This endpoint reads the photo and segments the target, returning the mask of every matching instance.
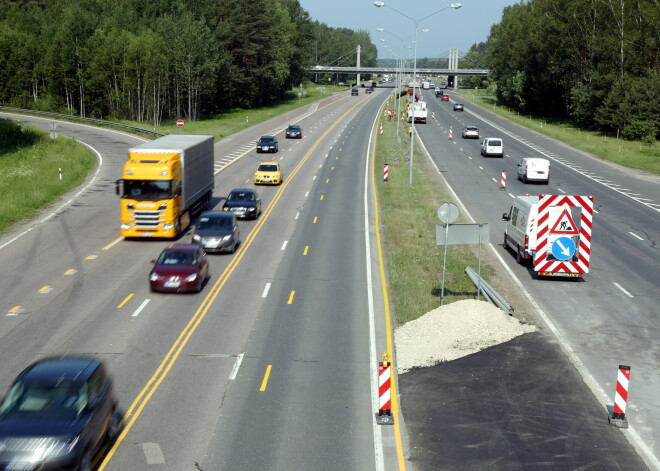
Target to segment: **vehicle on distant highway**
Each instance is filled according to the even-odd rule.
[[[223,204],[222,211],[230,211],[240,218],[244,218],[257,219],[261,212],[261,199],[258,195],[257,191],[252,189],[233,189],[228,195]]]
[[[455,103],[453,107],[453,111],[464,111],[464,105],[460,103]]]
[[[354,87],[351,91],[351,95],[354,96],[358,96],[359,94],[359,89],[355,88]]]
[[[462,133],[462,138],[474,138],[478,139],[479,137],[479,129],[475,126],[467,126],[463,128]]]
[[[272,136],[263,136],[257,141],[256,148],[257,153],[264,152],[278,153],[278,142],[276,137]]]
[[[435,89],[434,94],[435,92],[435,97],[443,96],[444,94],[444,92],[443,91],[439,89]]]
[[[285,132],[285,137],[288,138],[298,138],[298,139],[302,138],[302,129],[299,125],[293,124],[288,126]]]
[[[198,244],[173,244],[163,250],[157,259],[151,261],[154,265],[149,276],[151,292],[197,292],[201,291],[209,270],[207,258],[203,248]]]
[[[518,179],[524,183],[533,182],[541,182],[547,184],[549,183],[550,165],[550,161],[544,158],[532,157],[524,157],[517,166],[517,173]]]
[[[0,470],[89,471],[93,468],[93,457],[105,442],[114,438],[118,431],[121,418],[117,408],[118,402],[114,392],[112,381],[102,362],[91,357],[79,356],[61,356],[42,359],[29,366],[19,374],[10,387],[0,406]]]
[[[236,216],[233,212],[225,211],[208,211],[201,214],[193,230],[192,242],[199,244],[203,247],[206,253],[221,252],[234,253],[240,244],[240,229],[237,222]]]
[[[275,162],[262,162],[255,171],[254,176],[254,184],[267,184],[278,185],[283,182],[283,173],[279,164]]]
[[[449,96],[447,95],[442,95],[441,97],[441,101],[449,101]]]
[[[503,143],[502,139],[489,137],[484,139],[481,143],[481,148],[480,152],[483,157],[492,156],[496,156],[503,157]]]

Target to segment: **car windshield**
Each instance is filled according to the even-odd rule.
[[[191,252],[180,251],[170,250],[162,252],[156,264],[169,265],[194,265],[194,254]]]
[[[478,128],[472,126],[468,126],[467,128],[466,126],[466,130],[471,131],[478,131]]]
[[[277,165],[267,164],[269,165],[263,164],[258,167],[258,171],[262,171],[262,172],[266,171],[269,172],[273,172],[278,170]]]
[[[233,192],[228,195],[227,200],[228,201],[240,202],[243,201],[254,201],[255,197],[253,193],[249,192]]]
[[[275,139],[272,137],[262,137],[261,139],[261,143],[264,144],[268,144],[273,143]]]
[[[219,217],[201,217],[198,223],[197,228],[201,230],[210,229],[215,229],[222,228],[220,229],[230,228],[232,225],[231,217],[217,216]]]
[[[503,143],[499,140],[490,140],[489,142],[488,140],[488,145],[493,146],[501,146],[502,144]]]
[[[289,131],[293,131],[296,132],[300,130],[300,127],[296,125],[293,125],[289,126]]]
[[[88,398],[87,385],[63,381],[54,384],[40,383],[27,383],[19,381],[13,385],[0,406],[0,415],[8,413],[49,415],[62,414],[79,414],[87,406]]]

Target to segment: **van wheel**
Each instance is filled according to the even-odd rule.
[[[506,250],[508,250],[508,246],[506,232],[504,235],[503,246],[503,248]]]
[[[520,247],[518,247],[516,254],[516,259],[517,263],[522,265],[524,260],[522,254],[520,250]]]

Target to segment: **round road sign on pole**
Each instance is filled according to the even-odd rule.
[[[178,119],[180,120],[177,120],[176,125],[179,127],[183,127],[184,125],[184,121],[182,119]]]
[[[437,213],[439,218],[442,222],[446,224],[450,224],[454,222],[458,217],[458,210],[457,206],[452,203],[448,203],[446,202],[441,205],[438,209]]]

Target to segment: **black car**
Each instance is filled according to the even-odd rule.
[[[464,111],[464,105],[459,103],[455,103],[453,109],[455,111]]]
[[[237,217],[255,219],[260,215],[262,203],[257,191],[252,189],[233,189],[228,195],[223,205],[223,211],[230,211],[236,214]]]
[[[94,358],[81,356],[66,356],[57,358],[48,358],[35,362],[18,375],[0,405],[0,470],[55,470],[88,471],[92,469],[93,457],[106,440],[114,438],[118,430],[120,421],[112,382],[103,363]]]
[[[358,96],[359,94],[359,89],[357,88],[353,88],[351,92],[351,95],[354,96]]]
[[[374,90],[370,87],[366,89],[365,92],[367,94],[371,94],[373,91]]]
[[[201,245],[207,253],[214,252],[223,252],[234,253],[238,245],[240,245],[240,229],[237,223],[235,213],[224,211],[206,211],[201,214],[193,230],[192,241]]]
[[[435,92],[435,96],[438,97],[443,95],[443,91],[442,90],[436,89]]]
[[[257,153],[262,152],[269,152],[278,153],[278,142],[275,136],[262,136],[257,142],[256,147]]]
[[[285,132],[285,137],[288,138],[302,138],[302,130],[300,126],[298,125],[289,125]]]

